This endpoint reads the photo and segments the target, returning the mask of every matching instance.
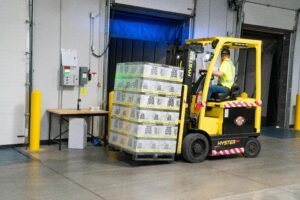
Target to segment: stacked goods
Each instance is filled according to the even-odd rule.
[[[183,70],[176,67],[149,63],[133,62],[129,63],[119,63],[117,66],[115,83],[112,116],[112,121],[110,131],[109,144],[133,154],[144,153],[156,154],[159,153],[169,153],[174,154],[176,150],[179,114],[181,99],[181,95],[183,76]]]

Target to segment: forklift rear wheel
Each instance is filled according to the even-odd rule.
[[[256,157],[260,152],[261,148],[260,142],[255,138],[249,138],[247,142],[246,142],[244,154],[245,157],[252,158]]]
[[[200,134],[188,134],[184,139],[182,145],[182,154],[184,159],[189,162],[194,163],[201,162],[205,160],[208,154],[209,150],[209,144],[208,140],[204,135]]]

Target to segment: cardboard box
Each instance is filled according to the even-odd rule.
[[[166,115],[166,121],[173,122],[177,122],[179,119],[179,112],[167,112]]]
[[[157,95],[135,94],[134,97],[133,104],[143,106],[157,106],[158,95],[157,97]]]
[[[176,150],[176,140],[160,140],[159,143],[159,151],[162,152],[175,152]]]

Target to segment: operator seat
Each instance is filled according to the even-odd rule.
[[[235,100],[238,95],[240,94],[240,90],[239,86],[235,83],[232,87],[229,93],[230,94],[222,93],[213,93],[211,97],[212,98],[207,101],[219,102],[233,100]]]

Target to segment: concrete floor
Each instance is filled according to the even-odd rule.
[[[194,164],[178,161],[172,163],[136,164],[129,161],[124,155],[120,155],[116,152],[110,152],[102,147],[89,146],[84,150],[70,150],[65,147],[59,152],[56,145],[42,146],[41,152],[31,153],[32,159],[10,162],[0,162],[0,199],[15,200],[23,199],[34,200],[62,200],[66,199],[77,200],[99,200],[103,199],[112,200],[169,200],[217,199],[221,200],[226,199],[230,200],[241,199],[282,199],[287,200],[300,199],[300,133],[292,133],[281,130],[268,130],[264,136],[259,137],[262,144],[262,151],[258,158],[248,159],[241,156],[225,157],[220,157],[216,159],[210,159],[202,163]],[[22,148],[15,151],[27,151]],[[278,136],[287,135],[287,137],[276,137]],[[271,135],[275,134],[271,137],[266,135]]]

